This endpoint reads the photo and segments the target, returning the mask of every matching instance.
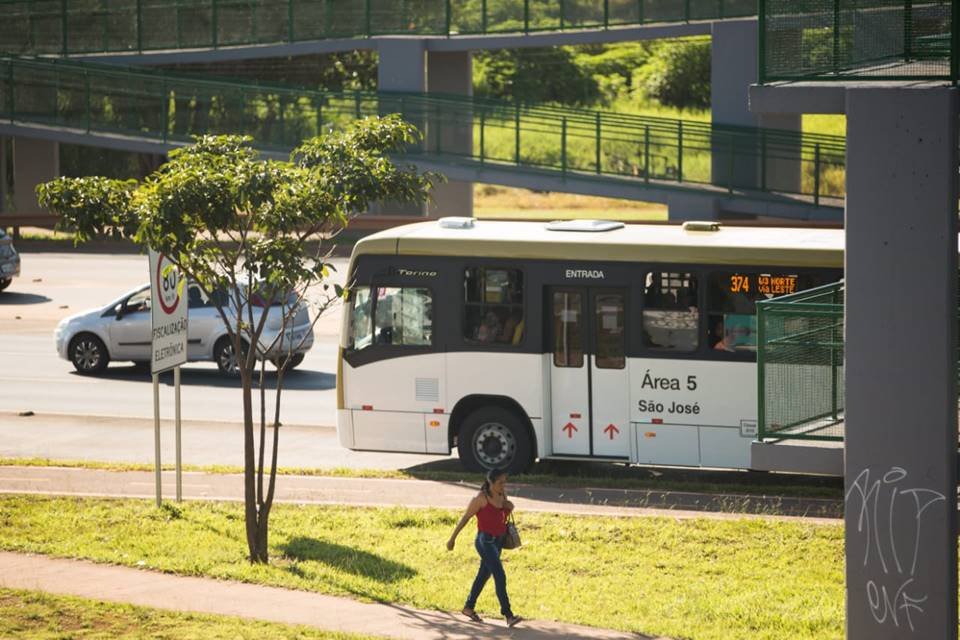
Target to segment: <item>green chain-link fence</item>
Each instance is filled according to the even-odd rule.
[[[844,286],[841,282],[757,303],[758,338],[758,435],[760,440],[767,438],[788,438],[818,440],[842,440],[844,435]]]
[[[955,18],[960,10],[960,0],[919,1],[909,0],[759,0],[760,38],[760,83],[782,80],[957,80],[960,48],[960,29]]]
[[[701,20],[757,15],[755,0],[175,0],[0,0],[0,50],[12,53],[77,53],[135,51],[291,42],[331,38],[400,34],[419,35],[444,35],[542,31],[575,28],[603,28],[659,22]]]
[[[397,112],[426,134],[423,143],[409,152],[441,156],[450,162],[493,163],[587,178],[609,176],[632,178],[641,183],[712,185],[719,188],[805,195],[820,204],[822,198],[844,196],[845,143],[842,137],[768,129],[718,126],[709,123],[547,106],[527,106],[506,101],[441,94],[330,92],[207,79],[164,72],[59,60],[0,57],[0,118],[102,133],[115,133],[168,142],[188,141],[197,134],[240,133],[251,135],[262,148],[285,150],[329,128],[342,126],[352,119]]]

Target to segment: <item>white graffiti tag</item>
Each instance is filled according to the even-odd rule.
[[[932,506],[947,501],[942,493],[921,487],[909,486],[907,471],[900,467],[892,467],[884,473],[872,477],[870,468],[861,470],[847,492],[845,498],[847,513],[857,513],[857,533],[862,534],[864,551],[863,565],[869,571],[879,569],[875,577],[866,581],[866,601],[877,624],[892,623],[896,628],[904,624],[914,631],[913,615],[921,615],[924,610],[921,605],[929,598],[926,594],[918,592],[916,582],[917,562],[920,551],[921,525],[924,516]]]

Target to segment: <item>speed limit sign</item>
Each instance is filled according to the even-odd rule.
[[[151,373],[159,373],[185,363],[187,359],[187,326],[188,322],[186,297],[187,289],[181,273],[167,257],[160,253],[150,250],[152,343]]]

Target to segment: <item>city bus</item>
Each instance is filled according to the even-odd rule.
[[[351,255],[337,369],[337,427],[340,444],[350,449],[457,455],[467,469],[502,468],[518,474],[537,459],[582,460],[676,466],[750,469],[750,446],[757,432],[756,301],[837,281],[842,278],[844,235],[843,229],[739,227],[710,222],[669,225],[596,221],[522,222],[445,218],[396,227],[358,241]]]

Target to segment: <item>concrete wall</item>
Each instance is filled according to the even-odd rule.
[[[846,327],[846,529],[847,637],[851,640],[881,640],[907,638],[950,640],[957,639],[957,225],[958,107],[957,90],[949,88],[847,88]]]

